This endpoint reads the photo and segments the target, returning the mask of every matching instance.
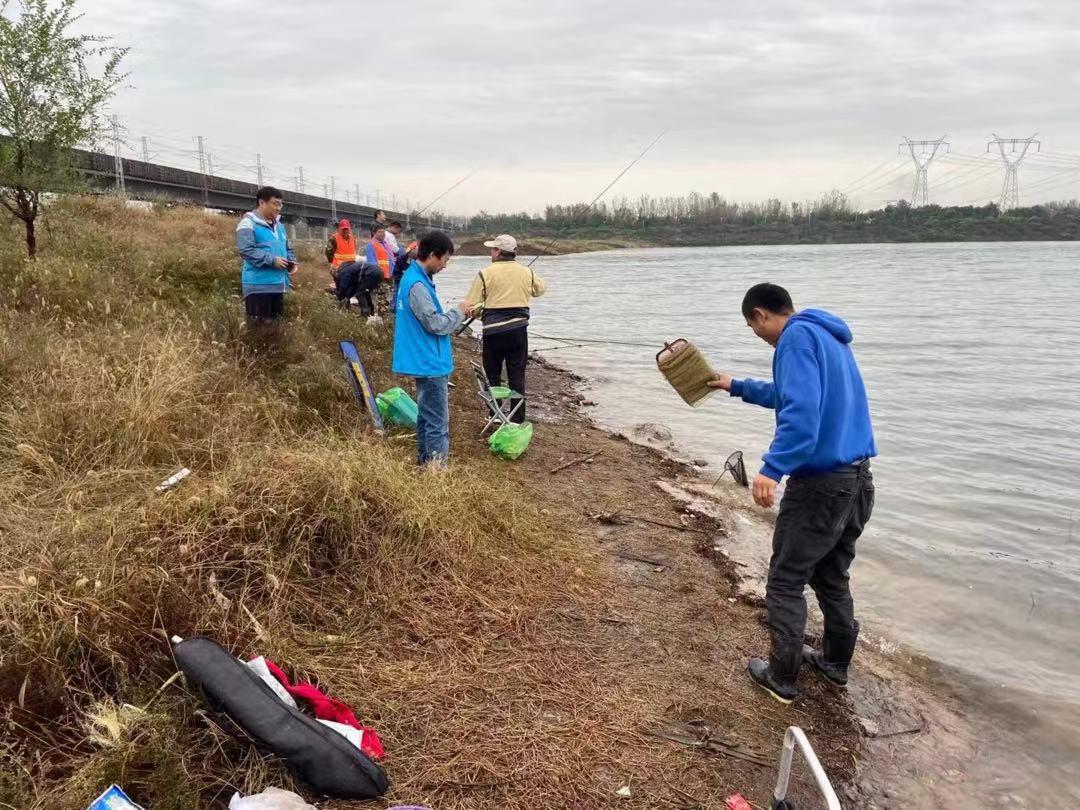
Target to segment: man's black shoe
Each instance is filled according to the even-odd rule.
[[[751,680],[781,703],[790,704],[799,694],[797,678],[802,656],[802,639],[789,639],[773,635],[769,660],[751,658],[746,669]]]
[[[846,687],[848,680],[848,668],[854,653],[859,632],[859,624],[855,621],[853,630],[825,630],[822,651],[818,651],[809,646],[802,646],[802,659],[829,682],[837,687]]]
[[[800,694],[795,682],[782,682],[777,679],[772,672],[768,661],[758,658],[750,659],[747,668],[748,674],[752,681],[781,703],[788,705]]]

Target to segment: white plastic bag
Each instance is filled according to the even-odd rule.
[[[294,709],[298,708],[297,704],[292,696],[288,692],[283,685],[270,671],[266,664],[265,658],[261,656],[244,663],[252,670],[269,686],[282,701]]]
[[[362,751],[363,731],[347,725],[328,720],[318,719],[317,722],[330,728],[343,736],[350,742]]]
[[[314,806],[306,803],[302,797],[292,792],[274,788],[268,788],[261,793],[243,798],[238,793],[233,796],[228,806],[228,810],[318,810]]]

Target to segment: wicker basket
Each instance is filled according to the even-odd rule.
[[[698,348],[691,341],[680,338],[672,342],[665,344],[665,348],[656,355],[657,368],[687,404],[697,407],[719,389],[709,388],[707,383],[716,378],[716,374]]]

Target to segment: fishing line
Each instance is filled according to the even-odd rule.
[[[562,343],[616,345],[654,349],[663,342],[662,340],[652,344],[647,343],[602,339],[552,336],[531,332],[530,337],[562,342]]]
[[[568,345],[541,347],[530,347],[529,351],[530,353],[543,352],[548,352],[587,347],[582,344],[570,344]]]

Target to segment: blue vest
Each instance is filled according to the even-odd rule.
[[[244,215],[252,224],[256,248],[269,251],[274,258],[288,258],[288,237],[285,225],[277,221],[271,228],[250,213]],[[263,267],[251,264],[245,259],[242,270],[242,284],[244,288],[256,287],[263,291],[270,291],[269,288],[276,288],[276,291],[285,292],[291,285],[288,271],[271,267]]]
[[[421,265],[415,260],[405,272],[397,292],[393,360],[393,372],[416,377],[436,377],[449,375],[453,370],[452,350],[449,336],[428,333],[413,313],[409,303],[409,292],[415,284],[423,284],[430,295],[437,312],[443,312],[434,284]]]

